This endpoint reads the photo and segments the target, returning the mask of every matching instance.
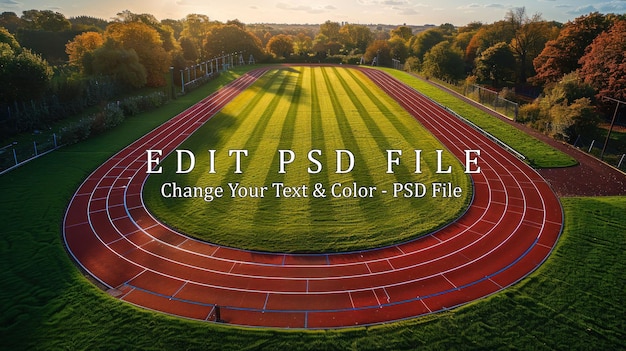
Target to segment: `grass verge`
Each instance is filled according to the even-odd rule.
[[[516,128],[463,101],[457,97],[449,94],[403,71],[388,69],[384,69],[384,71],[404,82],[435,101],[447,107],[482,128],[525,156],[530,165],[537,168],[544,168],[567,167],[576,165],[577,161],[571,157],[528,135]]]
[[[543,266],[527,279],[501,293],[455,310],[418,319],[378,326],[332,331],[286,331],[247,329],[190,321],[140,309],[112,298],[98,289],[81,274],[65,252],[60,233],[62,218],[69,198],[88,173],[114,152],[134,140],[157,123],[162,109],[149,115],[133,117],[114,130],[98,137],[46,156],[0,177],[0,339],[5,350],[201,350],[224,349],[257,350],[293,349],[310,350],[410,350],[414,349],[433,350],[521,349],[544,350],[614,350],[626,348],[626,308],[624,304],[626,252],[626,197],[602,198],[567,198],[562,200],[565,213],[564,232],[554,252]]]

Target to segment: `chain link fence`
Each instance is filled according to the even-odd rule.
[[[500,93],[474,84],[472,84],[465,87],[464,95],[469,98],[498,112],[514,120],[517,120],[519,109],[519,104],[515,102],[506,99],[501,96]]]

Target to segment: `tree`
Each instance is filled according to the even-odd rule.
[[[198,59],[208,58],[206,54],[203,50],[203,43],[211,28],[211,24],[208,16],[199,14],[189,14],[182,21],[182,30],[180,34],[179,42],[182,46],[182,38],[185,38],[193,43],[193,45],[185,44],[188,49],[183,48],[185,57],[191,58],[195,57],[197,58],[192,60],[195,62]],[[194,46],[198,51],[194,53],[190,51]]]
[[[22,18],[31,29],[58,32],[71,29],[71,23],[67,20],[63,14],[47,10],[40,11],[38,10],[28,10],[23,12]]]
[[[76,36],[73,40],[66,44],[66,52],[69,57],[69,63],[74,66],[79,67],[84,72],[88,72],[92,63],[88,62],[88,61],[93,52],[104,44],[104,37],[102,34],[95,32],[86,32]]]
[[[597,36],[590,46],[587,53],[579,61],[582,66],[580,70],[580,75],[585,81],[598,90],[599,95],[606,96],[620,100],[626,100],[626,20],[619,20],[608,30]]]
[[[463,53],[459,49],[454,47],[450,42],[445,41],[436,45],[424,55],[424,61],[422,65],[422,71],[426,76],[430,76],[448,81],[455,81],[463,78],[464,74],[464,68]]]
[[[320,33],[324,35],[328,38],[329,41],[340,41],[340,31],[341,25],[337,22],[333,22],[329,20],[326,21],[326,22],[320,25]]]
[[[586,48],[590,45],[597,36],[608,28],[611,22],[609,17],[603,15],[596,12],[585,16],[578,17],[574,21],[566,23],[559,33],[556,39],[548,41],[542,51],[533,61],[534,68],[537,74],[532,79],[534,83],[541,84],[557,82],[564,75],[580,68],[579,60],[585,53]]]
[[[501,42],[485,50],[476,60],[476,75],[482,80],[491,80],[493,85],[497,87],[504,81],[511,80],[514,76],[515,58],[508,44],[503,42]]]
[[[392,37],[389,41],[390,54],[392,58],[402,61],[406,60],[408,56],[408,48],[406,44],[405,40],[399,37]]]
[[[484,25],[479,28],[476,33],[468,43],[465,54],[466,62],[473,62],[484,50],[501,42],[510,43],[514,36],[514,29],[510,22],[506,21],[499,21],[489,25]]]
[[[18,51],[22,48],[21,47],[19,43],[11,33],[6,29],[2,27],[0,27],[0,43],[4,43],[7,44],[9,48],[13,51]]]
[[[538,56],[548,40],[553,39],[556,35],[555,27],[549,23],[542,20],[541,16],[537,14],[532,17],[527,16],[524,7],[508,11],[507,19],[511,24],[515,31],[514,36],[510,43],[512,49],[517,57],[518,63],[518,82],[522,83],[526,83],[529,70],[533,69],[531,64],[533,59]]]
[[[93,73],[112,77],[115,80],[125,85],[137,88],[143,87],[147,82],[147,75],[145,67],[140,63],[140,59],[134,49],[126,49],[120,46],[111,39],[108,39],[102,47],[94,51],[93,56]]]
[[[205,39],[203,46],[208,58],[219,56],[223,54],[229,54],[237,52],[245,51],[247,55],[253,55],[257,61],[263,56],[263,52],[260,40],[252,33],[236,25],[222,25],[212,27]]]
[[[294,47],[293,40],[290,36],[284,34],[280,34],[275,36],[270,39],[267,45],[267,51],[271,53],[277,57],[282,57],[286,58],[290,56],[294,51]]]
[[[339,32],[343,41],[344,46],[347,50],[358,49],[361,53],[365,51],[367,47],[373,40],[373,35],[371,31],[368,27],[361,25],[347,24],[342,26]]]
[[[41,96],[48,86],[53,74],[52,68],[39,55],[33,54],[30,50],[26,49],[13,50],[7,43],[0,43],[0,83],[0,101],[4,102],[25,101],[37,98]]]
[[[11,33],[16,33],[19,28],[26,26],[25,21],[18,17],[16,13],[12,12],[3,12],[0,16],[0,26],[5,28]]]
[[[406,41],[407,41],[413,36],[411,28],[406,26],[399,26],[391,31],[391,35],[392,37],[396,36],[401,38]]]
[[[309,53],[312,49],[313,46],[311,37],[307,35],[303,32],[299,32],[293,39],[294,45],[294,52],[299,55],[305,55]]]
[[[364,60],[368,63],[372,63],[376,57],[378,67],[379,66],[390,66],[392,62],[391,49],[390,45],[388,40],[376,40],[368,47],[364,55]]]
[[[412,54],[422,61],[426,52],[439,43],[445,40],[444,33],[440,29],[436,28],[419,33],[411,39],[409,43]]]
[[[125,23],[117,22],[108,26],[105,32],[105,39],[112,41],[119,48],[126,50],[134,50],[139,59],[139,63],[144,66],[147,76],[146,84],[153,87],[165,85],[165,75],[168,71],[170,66],[170,57],[164,49],[158,32],[147,24],[140,22],[129,22]]]

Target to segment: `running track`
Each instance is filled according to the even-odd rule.
[[[63,235],[70,254],[93,277],[108,287],[111,294],[122,300],[142,307],[192,319],[215,321],[217,304],[223,322],[238,325],[289,328],[330,328],[372,324],[414,317],[446,310],[489,295],[515,283],[536,269],[548,256],[560,235],[562,227],[562,210],[558,199],[544,180],[532,169],[409,87],[382,72],[366,69],[362,71],[427,127],[449,150],[463,161],[465,149],[480,149],[481,174],[473,174],[474,197],[468,211],[454,223],[421,239],[384,248],[348,253],[307,255],[254,252],[222,247],[192,239],[167,227],[151,216],[144,206],[141,193],[146,176],[146,149],[162,149],[165,155],[175,149],[183,140],[265,72],[261,69],[248,73],[138,140],[111,158],[89,176],[76,192],[67,209],[63,227]]]

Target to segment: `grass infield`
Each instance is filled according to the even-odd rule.
[[[215,349],[266,350],[286,349],[297,350],[442,350],[528,349],[535,350],[614,350],[626,348],[626,308],[624,304],[626,252],[626,197],[562,199],[565,216],[564,232],[553,253],[540,269],[521,282],[503,292],[454,310],[422,318],[372,327],[324,331],[295,331],[239,328],[180,319],[138,308],[110,297],[82,275],[65,251],[60,233],[63,214],[70,198],[78,186],[91,171],[120,149],[237,74],[233,72],[157,111],[129,119],[117,128],[93,139],[65,148],[34,161],[0,178],[0,337],[2,348],[9,350],[211,350]]]
[[[472,196],[471,182],[462,165],[428,132],[410,115],[357,70],[332,67],[291,67],[268,71],[254,86],[245,91],[203,126],[178,148],[192,151],[196,159],[195,169],[187,174],[176,174],[177,154],[172,154],[162,162],[163,173],[150,175],[143,192],[146,205],[160,220],[186,234],[215,243],[253,250],[283,252],[330,252],[366,249],[397,243],[422,235],[453,221],[465,210]],[[164,198],[161,192],[162,184],[172,182],[184,186],[212,187],[221,186],[225,191],[224,197],[207,202],[202,198]],[[393,197],[393,184],[424,183],[429,195],[416,198]],[[463,191],[458,198],[432,197],[432,182],[455,184]],[[344,174],[337,174],[336,150],[349,150],[354,156],[354,170]],[[307,189],[307,197],[293,198],[276,194],[275,182],[302,188],[298,195],[304,195],[304,184]],[[387,149],[403,150],[400,165],[394,168],[394,174],[387,174]],[[238,188],[233,199],[234,184],[255,190],[265,186],[264,197],[240,197]],[[248,157],[242,161],[242,174],[235,173],[234,159],[228,150],[248,149]],[[295,155],[294,162],[286,166],[284,175],[279,172],[279,150],[292,150]],[[310,174],[307,168],[318,168],[306,158],[310,150],[321,150],[316,158],[323,165],[320,173]],[[443,150],[443,169],[452,166],[452,174],[437,174],[437,149]],[[364,197],[343,197],[354,190],[338,190],[346,187],[353,189],[353,184],[363,189]],[[216,150],[214,175],[209,173],[209,149]],[[422,150],[420,174],[415,174],[415,149]],[[326,190],[326,197],[312,197],[316,184],[321,184]],[[347,169],[348,158],[343,156],[342,169]]]

